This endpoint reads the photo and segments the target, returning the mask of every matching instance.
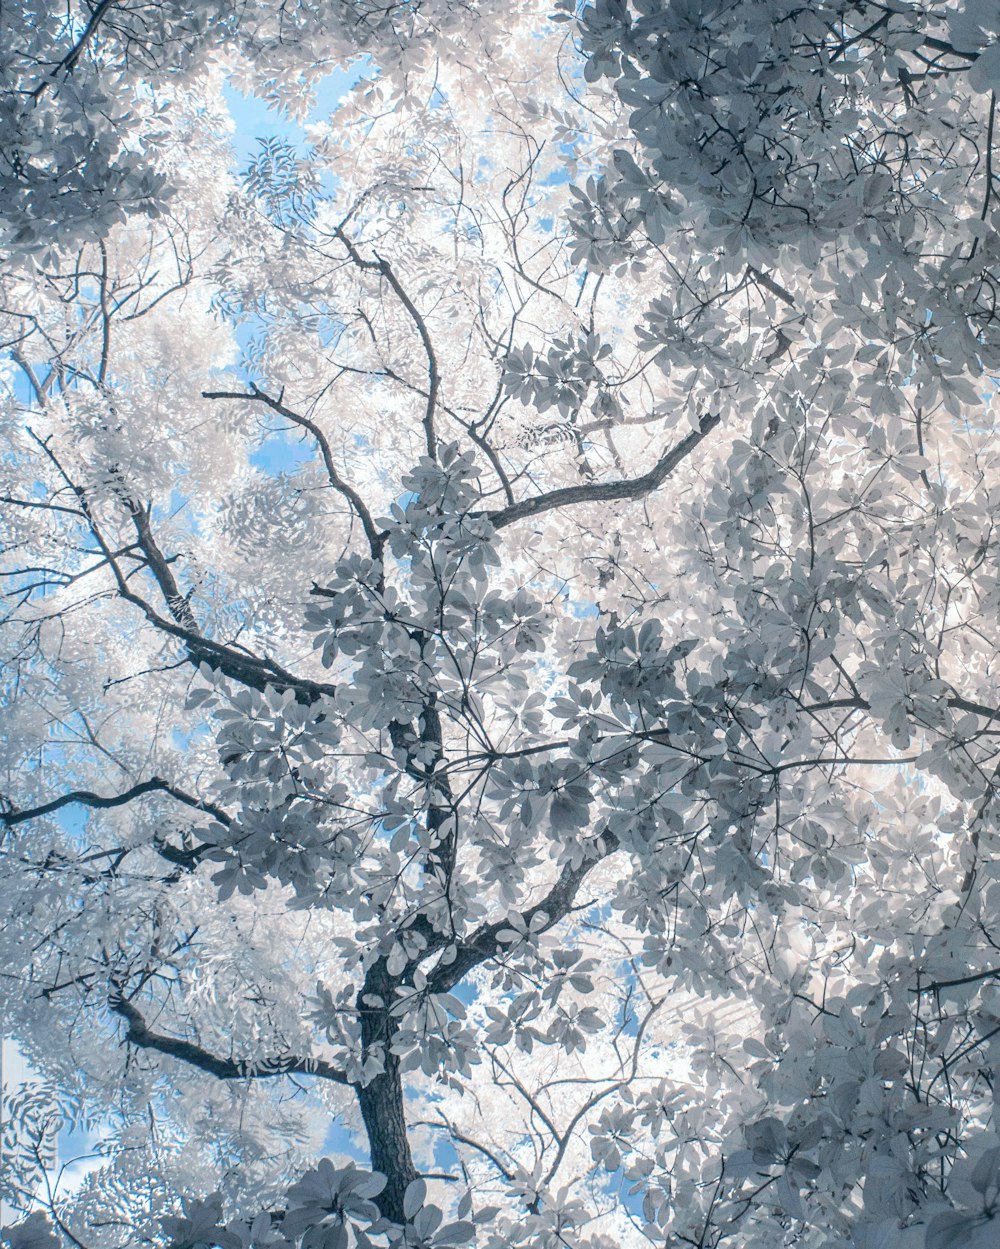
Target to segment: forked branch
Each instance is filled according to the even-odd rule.
[[[381,561],[385,539],[385,535],[377,530],[368,507],[357,491],[341,477],[337,470],[329,442],[325,434],[313,420],[287,407],[280,398],[276,399],[251,382],[249,392],[211,391],[202,392],[203,398],[214,400],[243,400],[260,403],[310,434],[315,440],[319,448],[330,485],[345,498],[361,523],[374,561]]]
[[[619,840],[615,834],[605,831],[600,837],[596,855],[575,866],[566,865],[555,883],[542,900],[524,912],[521,917],[526,929],[538,934],[548,931],[558,923],[570,912],[577,892],[584,879],[597,864],[619,849]],[[505,919],[485,925],[458,946],[457,954],[450,963],[439,965],[427,979],[427,988],[430,993],[448,992],[471,971],[485,961],[503,954],[507,947],[498,940],[500,932],[510,927],[509,921]]]

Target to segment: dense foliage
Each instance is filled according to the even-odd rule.
[[[605,0],[586,6],[312,3],[100,4],[0,9],[0,113],[2,652],[6,729],[0,792],[0,1021],[27,1074],[3,1082],[1,1188],[8,1249],[323,1249],[420,1247],[992,1249],[1000,1238],[1000,1135],[992,1100],[999,1036],[1000,480],[993,397],[1000,360],[1000,231],[994,165],[1000,9],[990,3]],[[244,170],[231,157],[233,86],[264,97],[302,123],[302,141],[266,137]],[[352,56],[365,77],[323,118],[311,93]],[[76,1142],[93,1156],[63,1174],[54,1156]]]

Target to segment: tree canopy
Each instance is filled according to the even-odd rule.
[[[0,788],[0,1028],[26,1069],[2,1084],[1,1242],[9,1249],[520,1249],[953,1249],[994,1249],[1000,1238],[1000,1134],[992,1093],[1000,1049],[1000,454],[994,401],[1000,358],[1000,217],[994,161],[1000,6],[953,0],[597,0],[592,4],[324,1],[195,4],[90,1],[0,9],[0,551],[0,643],[5,721]],[[299,140],[263,135],[245,167],[233,160],[235,93],[256,94],[298,125]],[[333,69],[351,63],[361,77],[327,117],[315,102]],[[90,1161],[58,1169],[75,1142]]]

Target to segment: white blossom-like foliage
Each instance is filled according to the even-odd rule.
[[[993,1096],[1000,1031],[997,837],[1000,445],[995,427],[1000,241],[994,162],[1000,7],[910,0],[603,0],[587,6],[479,3],[101,3],[0,11],[0,335],[0,652],[5,710],[0,789],[0,1021],[31,1075],[3,1086],[1,1189],[7,1249],[444,1249],[641,1249],[993,1249],[1000,1240],[1000,1137]],[[246,169],[234,174],[226,84],[257,94],[305,124],[307,143],[264,137]],[[362,78],[328,119],[315,120],[313,95],[332,67],[363,55]],[[84,1181],[65,1185],[57,1156],[71,1131],[97,1154]]]

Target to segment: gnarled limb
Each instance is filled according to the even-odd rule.
[[[204,812],[225,825],[230,823],[230,817],[220,808],[210,802],[200,799],[163,779],[155,777],[139,783],[117,795],[101,796],[90,791],[78,790],[69,792],[47,802],[31,808],[15,809],[0,813],[0,823],[10,827],[51,814],[67,806],[76,804],[95,809],[113,808],[125,805],[149,793],[163,792],[185,805]]]

